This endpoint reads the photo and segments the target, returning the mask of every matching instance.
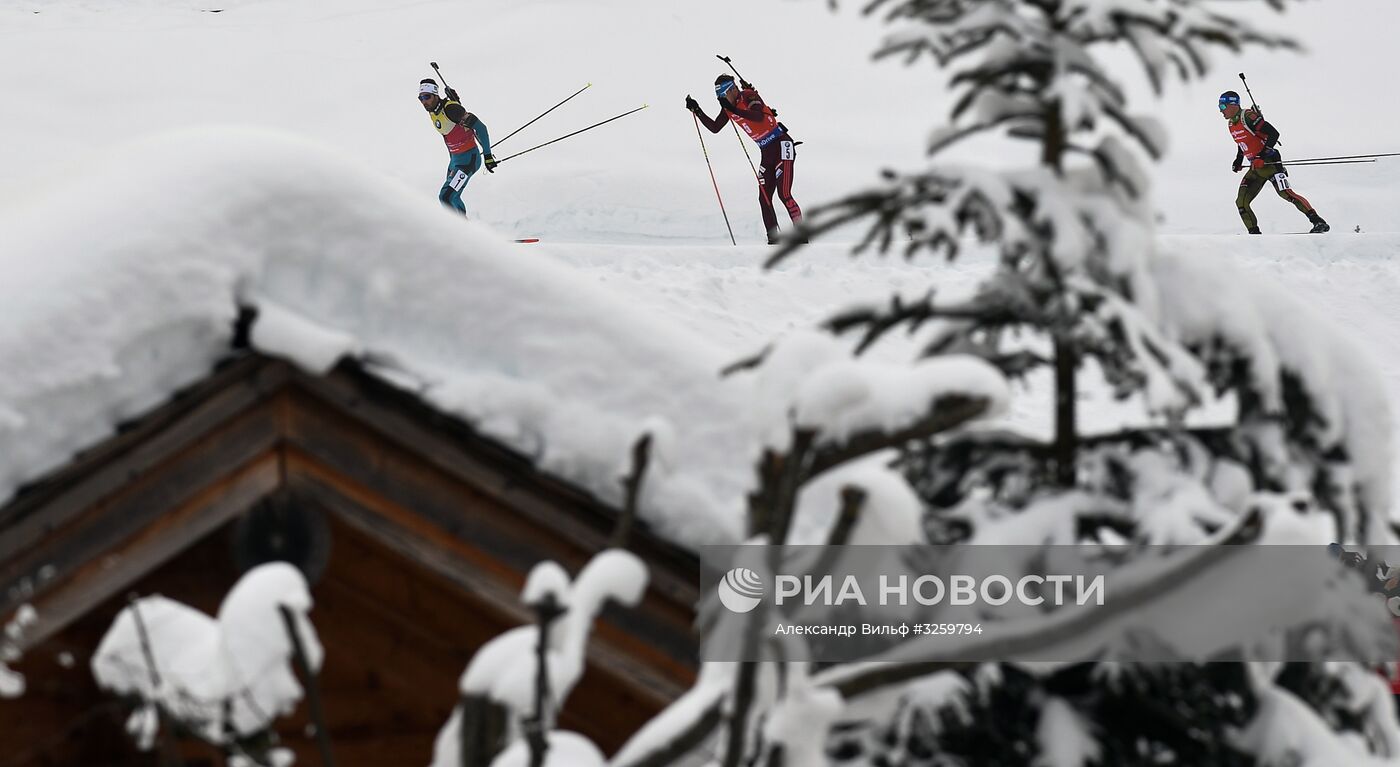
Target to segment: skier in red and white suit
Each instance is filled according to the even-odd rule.
[[[721,75],[714,84],[721,111],[714,119],[706,115],[694,99],[687,95],[686,105],[713,134],[721,131],[728,120],[734,121],[762,150],[759,183],[759,201],[769,244],[777,244],[779,230],[772,197],[776,191],[794,225],[802,219],[802,212],[791,192],[795,159],[795,143],[784,125],[777,120],[775,110],[766,105],[754,87],[745,81],[738,85],[730,75]]]

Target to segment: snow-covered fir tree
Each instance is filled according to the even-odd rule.
[[[1002,431],[964,430],[905,442],[898,465],[928,510],[928,534],[938,542],[1053,544],[1095,542],[1202,543],[1249,512],[1265,518],[1264,542],[1388,541],[1388,411],[1374,373],[1342,339],[1328,333],[1300,301],[1246,281],[1222,261],[1206,264],[1157,250],[1148,176],[1138,157],[1161,158],[1167,138],[1155,121],[1127,113],[1128,87],[1096,55],[1115,46],[1130,48],[1155,92],[1174,74],[1187,79],[1206,73],[1208,49],[1295,45],[1258,27],[1282,2],[1230,4],[1189,0],[877,0],[866,7],[898,27],[879,55],[930,58],[949,70],[956,97],[949,125],[932,133],[928,168],[886,173],[883,184],[810,212],[806,224],[812,237],[854,222],[870,227],[860,247],[957,258],[969,235],[996,249],[1000,265],[972,296],[943,297],[936,290],[840,312],[827,325],[836,334],[856,334],[861,352],[896,330],[923,333],[925,355],[968,354],[987,360],[1009,378],[1053,386],[1055,418],[1050,441]],[[1361,665],[1237,664],[1135,666],[1083,663],[1044,672],[1004,664],[951,670],[909,684],[891,717],[844,722],[831,738],[831,758],[847,763],[1056,765],[1365,763],[1399,757],[1391,699],[1381,678]],[[939,162],[962,141],[986,134],[1033,143],[1036,160],[1022,169],[996,171]],[[1120,398],[1140,405],[1141,417],[1113,433],[1084,435],[1074,411],[1088,381],[1102,381]],[[1209,427],[1188,427],[1187,416],[1213,403]]]
[[[863,245],[956,258],[969,235],[997,251],[999,265],[971,296],[945,297],[932,290],[835,313],[823,334],[792,334],[729,372],[756,377],[758,457],[747,513],[749,540],[774,552],[791,543],[1210,544],[1387,540],[1389,415],[1373,371],[1295,299],[1240,279],[1221,264],[1194,261],[1156,250],[1148,178],[1137,153],[1158,159],[1167,139],[1155,122],[1125,112],[1126,89],[1094,56],[1096,49],[1124,42],[1135,52],[1155,90],[1172,71],[1186,78],[1204,73],[1206,47],[1291,46],[1205,1],[893,0],[871,5],[902,26],[882,53],[932,56],[952,69],[958,97],[951,125],[933,134],[932,155],[987,132],[1035,142],[1037,160],[1023,169],[996,171],[935,163],[811,212],[803,233],[816,237],[852,222],[870,224]],[[1051,666],[927,660],[916,646],[893,662],[811,666],[799,638],[781,647],[759,639],[760,615],[702,608],[702,631],[740,635],[751,662],[704,664],[695,687],[636,734],[611,762],[620,767],[650,767],[710,758],[720,765],[908,764],[913,765],[1381,764],[1400,756],[1400,734],[1385,681],[1362,663],[1120,663],[1096,659]],[[1049,441],[975,425],[1005,407],[1016,378],[1054,388],[1054,430]],[[1135,406],[1139,415],[1111,434],[1084,434],[1075,411],[1079,390],[1091,382]],[[904,365],[863,354],[898,329],[922,341],[921,353]],[[1031,629],[1010,638],[1025,650],[1042,640]],[[1188,426],[1188,416],[1210,406],[1208,426]]]

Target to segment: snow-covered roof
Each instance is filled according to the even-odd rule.
[[[320,373],[348,353],[367,361],[370,370],[535,459],[542,468],[608,499],[617,500],[632,443],[645,428],[657,434],[642,515],[666,537],[693,545],[733,539],[739,532],[748,443],[734,419],[742,403],[740,385],[719,380],[717,371],[732,359],[723,350],[585,279],[538,247],[507,244],[497,234],[439,210],[435,202],[303,141],[260,132],[225,130],[170,134],[115,152],[83,182],[101,195],[60,194],[25,205],[0,223],[0,300],[8,317],[0,332],[0,504],[20,487],[110,435],[118,423],[139,415],[201,377],[228,351],[239,305],[259,310],[251,335],[253,347]]]

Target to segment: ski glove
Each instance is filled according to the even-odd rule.
[[[1242,158],[1237,157],[1234,161],[1232,165],[1232,172],[1238,173],[1242,168]]]
[[[455,90],[450,87],[445,87],[445,93],[449,100],[461,102],[458,94]]]
[[[690,96],[688,94],[685,101],[685,105],[688,110],[692,112],[698,112],[701,108],[697,101]]]
[[[1261,156],[1256,156],[1251,162],[1251,167],[1254,169],[1261,169],[1265,167],[1266,163],[1265,159]]]
[[[493,174],[497,165],[499,164],[492,154],[487,154],[484,158],[484,164],[487,171]]]

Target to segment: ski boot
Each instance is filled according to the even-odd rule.
[[[1257,235],[1262,234],[1258,226],[1248,227],[1247,233],[1251,235]]]
[[[1330,225],[1317,214],[1314,212],[1309,215],[1309,220],[1314,224],[1309,233],[1325,233],[1330,231]]]

